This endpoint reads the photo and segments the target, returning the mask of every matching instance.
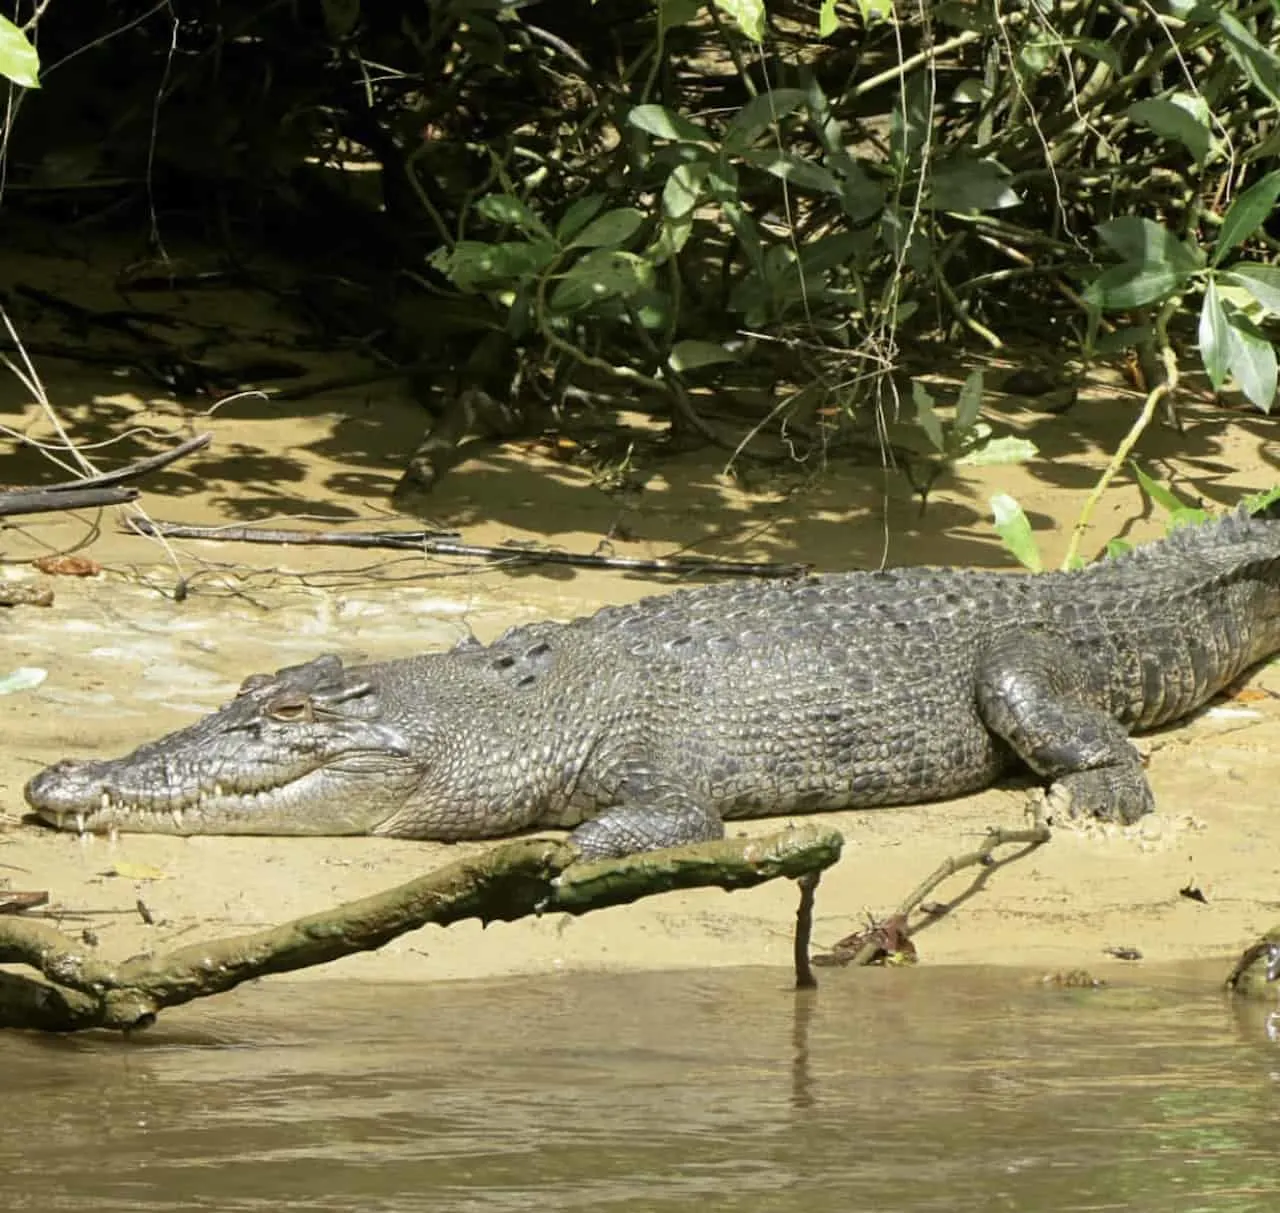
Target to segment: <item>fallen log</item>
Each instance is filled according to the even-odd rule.
[[[358,952],[377,949],[399,935],[428,924],[447,925],[468,918],[503,922],[546,912],[585,913],[671,890],[701,887],[745,888],[778,878],[796,879],[820,872],[838,860],[844,839],[832,829],[808,825],[759,838],[724,840],[587,863],[577,861],[577,849],[566,840],[532,838],[505,843],[391,889],[261,931],[183,946],[161,955],[143,955],[115,963],[96,958],[81,939],[72,938],[50,924],[25,917],[0,916],[0,964],[25,965],[40,974],[0,973],[0,1027],[66,1032],[100,1028],[127,1031],[150,1027],[161,1010],[226,991],[249,980],[326,963]]]

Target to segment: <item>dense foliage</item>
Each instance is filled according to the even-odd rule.
[[[16,82],[6,139],[4,204],[155,216],[159,233],[196,224],[241,263],[266,246],[306,271],[297,295],[333,339],[376,339],[384,356],[551,408],[572,388],[616,380],[705,433],[694,389],[722,382],[770,386],[765,412],[824,442],[904,364],[904,336],[959,338],[990,350],[1031,339],[1096,358],[1136,349],[1150,378],[1197,356],[1216,389],[1230,383],[1263,410],[1277,395],[1273,323],[1280,310],[1276,236],[1267,231],[1280,189],[1278,11],[1272,2],[943,0],[895,9],[884,0],[837,3],[670,0],[434,0],[267,5],[230,0],[149,7],[124,0],[51,0],[25,30],[0,18],[0,70]]]

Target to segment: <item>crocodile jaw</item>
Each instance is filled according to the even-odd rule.
[[[176,834],[369,835],[402,808],[416,779],[414,772],[380,752],[377,774],[348,754],[340,764],[317,766],[276,783],[251,788],[227,786],[202,771],[191,781],[169,778],[150,788],[130,787],[117,778],[113,762],[62,762],[45,769],[27,783],[24,794],[36,817],[58,829],[98,833],[130,832]],[[366,769],[359,778],[355,768],[363,765]]]

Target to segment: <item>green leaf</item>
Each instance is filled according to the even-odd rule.
[[[726,129],[724,139],[724,146],[727,151],[737,151],[747,147],[766,130],[803,105],[807,98],[807,90],[785,88],[769,90],[751,99],[737,113]]]
[[[1201,267],[1200,257],[1163,226],[1147,219],[1136,216],[1124,216],[1097,225],[1096,230],[1100,240],[1127,262],[1134,263],[1150,268],[1166,266],[1183,273],[1190,273]]]
[[[621,207],[607,212],[591,222],[568,243],[566,247],[573,248],[617,247],[630,238],[644,223],[645,215],[635,208]]]
[[[1213,13],[1212,20],[1222,32],[1228,52],[1235,60],[1252,84],[1271,99],[1273,103],[1280,104],[1280,60],[1275,53],[1266,47],[1235,17],[1224,9],[1217,9]]]
[[[1246,398],[1264,412],[1269,413],[1275,401],[1277,390],[1277,360],[1274,348],[1266,338],[1256,332],[1237,314],[1229,317],[1228,362],[1229,369]]]
[[[706,129],[656,103],[634,107],[628,114],[627,120],[630,125],[658,137],[678,141],[712,144],[712,137]]]
[[[665,216],[675,219],[690,215],[702,198],[710,169],[706,162],[696,161],[678,165],[669,176],[663,190],[662,207]]]
[[[1249,512],[1255,514],[1268,509],[1280,500],[1280,484],[1271,488],[1249,496],[1245,498],[1245,505]]]
[[[881,21],[888,21],[892,19],[893,13],[893,0],[855,0],[855,4],[864,23],[869,26]]]
[[[1123,352],[1134,349],[1142,342],[1153,339],[1153,327],[1148,324],[1120,325],[1111,331],[1102,335],[1092,342],[1090,348],[1093,353],[1100,356]]]
[[[562,312],[579,310],[592,304],[618,298],[629,299],[652,287],[654,279],[653,265],[645,258],[628,252],[611,248],[597,248],[586,254],[562,276],[551,296],[552,309]]]
[[[995,160],[957,156],[936,165],[931,180],[930,206],[935,209],[960,213],[982,212],[1003,209],[1020,204],[1021,199],[1009,184],[1011,173]]]
[[[902,84],[899,100],[894,104],[890,117],[890,163],[897,166],[905,166],[911,161],[928,136],[931,113],[929,82],[925,73],[914,73]]]
[[[719,0],[718,8],[735,22],[747,37],[758,44],[763,42],[766,25],[765,5],[762,0]]]
[[[1211,134],[1206,107],[1205,117],[1200,116],[1171,98],[1150,98],[1131,105],[1127,112],[1130,118],[1149,128],[1164,139],[1176,141],[1186,147],[1198,164],[1203,164],[1211,148]]]
[[[874,240],[874,233],[868,229],[839,231],[811,242],[802,243],[800,250],[800,263],[806,274],[821,274],[845,265],[855,258],[867,254]]]
[[[961,0],[942,0],[940,4],[931,5],[930,16],[950,27],[992,35],[997,32],[998,16],[994,13]]]
[[[1229,321],[1220,300],[1216,282],[1211,276],[1206,285],[1198,327],[1198,340],[1202,361],[1207,375],[1215,391],[1220,390],[1227,377]]]
[[[645,250],[644,255],[654,266],[662,265],[683,248],[692,234],[693,222],[690,216],[676,219],[665,219],[653,243]]]
[[[1166,299],[1178,290],[1185,276],[1168,265],[1149,266],[1131,262],[1109,268],[1097,277],[1083,292],[1083,298],[1092,306],[1107,310],[1126,310]]]
[[[1253,299],[1266,310],[1280,316],[1280,266],[1246,263],[1238,263],[1225,272],[1225,276],[1243,286]]]
[[[531,279],[545,267],[556,253],[555,245],[549,240],[490,243],[478,241],[460,241],[450,250],[439,250],[429,258],[429,263],[446,275],[461,290],[471,292],[512,286]]]
[[[990,498],[989,503],[992,508],[995,528],[1007,550],[1022,564],[1032,572],[1041,572],[1043,565],[1035,538],[1025,514],[1015,499],[1007,494],[998,494]]]
[[[777,178],[790,182],[800,187],[838,196],[842,195],[842,187],[833,174],[825,168],[799,155],[774,149],[752,149],[743,152],[743,160],[764,170]]]
[[[978,77],[970,77],[961,81],[953,91],[951,98],[952,104],[981,104],[993,94],[984,81]]]
[[[697,18],[702,8],[701,0],[658,0],[657,8],[661,24],[667,29],[678,26],[688,24]]]
[[[934,400],[925,387],[918,381],[912,381],[912,397],[916,408],[917,420],[932,444],[940,452],[946,452],[946,441],[942,424],[935,410]]]
[[[47,671],[38,667],[18,667],[7,675],[0,677],[0,695],[8,694],[24,690],[34,689],[43,683],[47,676]]]
[[[1144,471],[1136,461],[1132,461],[1131,466],[1141,488],[1153,502],[1171,514],[1174,514],[1189,507],[1173,491]]]
[[[673,370],[680,372],[694,370],[706,366],[739,361],[739,356],[734,352],[716,343],[691,339],[678,342],[673,347],[667,361]]]
[[[0,16],[0,75],[20,86],[33,89],[39,88],[39,61],[38,52],[21,29],[5,17]]]
[[[505,194],[492,194],[479,199],[474,205],[475,211],[482,217],[500,225],[513,226],[530,234],[547,235],[547,230],[542,222],[524,202],[513,196]]]
[[[974,370],[966,379],[959,394],[954,425],[956,430],[962,434],[971,429],[979,417],[983,395],[983,374],[981,370]]]
[[[843,178],[842,203],[845,213],[854,224],[861,225],[882,211],[885,201],[885,186],[873,179],[859,163],[846,156],[842,162],[838,160],[832,162]]]
[[[1101,62],[1108,67],[1118,76],[1123,75],[1123,61],[1118,49],[1110,43],[1102,40],[1086,37],[1064,39],[1065,45],[1070,49]]]
[[[1032,77],[1046,74],[1059,52],[1060,39],[1057,35],[1051,38],[1033,38],[1018,44],[1015,61],[1024,77]]]
[[[570,239],[598,214],[606,200],[605,195],[591,194],[575,200],[566,210],[555,229],[555,236],[562,243]]]
[[[1280,196],[1280,170],[1273,170],[1235,198],[1225,215],[1215,243],[1211,263],[1215,266],[1219,265],[1226,253],[1252,236],[1271,214]]]
[[[1209,521],[1210,516],[1207,511],[1194,507],[1182,506],[1171,513],[1167,525],[1167,532],[1171,533],[1181,527],[1186,526],[1197,526]]]
[[[1029,440],[1015,435],[1007,435],[988,439],[956,460],[957,464],[969,466],[993,466],[1027,462],[1039,454],[1037,446]]]
[[[821,0],[819,16],[819,37],[825,39],[835,32],[839,27],[839,21],[836,11],[836,0]]]
[[[1270,135],[1258,142],[1250,145],[1244,152],[1241,158],[1244,163],[1249,163],[1259,161],[1265,162],[1280,157],[1280,129],[1275,129]]]

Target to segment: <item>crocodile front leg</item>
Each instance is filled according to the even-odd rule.
[[[724,825],[719,815],[699,800],[695,793],[685,785],[656,771],[646,763],[633,762],[627,764],[616,793],[617,801],[595,818],[585,822],[572,831],[570,839],[579,849],[583,859],[613,858],[650,850],[724,838]]]
[[[1048,803],[1050,816],[1089,816],[1129,823],[1150,812],[1155,805],[1139,756],[1122,725],[1096,704],[1106,696],[1106,672],[1094,669],[1062,640],[1043,633],[1030,632],[1006,636],[989,648],[979,668],[976,688],[979,713],[991,732],[1005,740],[1033,771],[1051,780]]]

